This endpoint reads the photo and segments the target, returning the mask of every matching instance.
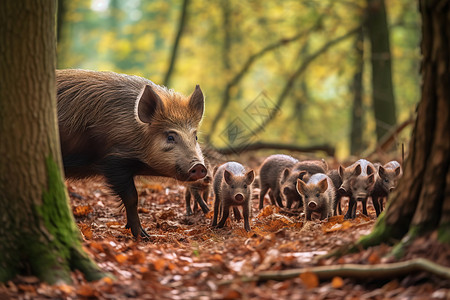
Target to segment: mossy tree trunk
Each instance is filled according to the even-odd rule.
[[[377,140],[380,141],[396,126],[396,109],[392,78],[391,55],[386,9],[384,0],[367,0],[367,17],[366,24],[369,40],[370,38],[371,50],[372,82],[372,99],[374,114],[376,125],[376,132]]]
[[[0,63],[0,203],[0,282],[6,281],[19,274],[29,271],[48,283],[70,282],[70,270],[79,269],[84,273],[87,279],[96,279],[104,276],[82,250],[80,236],[69,207],[67,191],[63,182],[56,111],[55,66],[55,17],[56,1],[12,0],[0,1],[0,52],[2,56]]]
[[[404,175],[400,181],[396,192],[391,195],[389,204],[385,212],[378,221],[372,233],[361,240],[360,244],[367,246],[378,244],[382,242],[402,240],[394,250],[400,250],[417,236],[436,230],[440,241],[450,243],[450,85],[450,1],[444,0],[431,1],[427,0],[420,0],[420,10],[422,17],[422,38],[421,49],[423,57],[421,72],[423,77],[422,90],[422,98],[417,109],[417,117],[409,148],[410,152],[404,167]],[[401,254],[401,250],[396,253]]]

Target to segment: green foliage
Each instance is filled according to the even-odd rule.
[[[197,0],[190,3],[185,33],[181,41],[170,87],[188,95],[194,90],[195,84],[200,84],[207,98],[206,113],[201,130],[204,135],[209,132],[213,119],[219,108],[226,86],[252,55],[269,45],[294,36],[303,31],[309,32],[294,42],[284,44],[257,59],[231,91],[231,103],[223,113],[211,142],[218,146],[224,146],[220,134],[236,117],[246,118],[244,109],[264,91],[271,101],[276,102],[287,80],[304,60],[327,42],[349,31],[362,22],[366,1],[299,1],[295,0],[277,1],[213,1]],[[85,68],[99,70],[109,70],[144,76],[157,83],[161,84],[167,70],[173,41],[177,29],[182,1],[142,0],[127,1],[109,0],[75,0],[67,2],[62,41],[58,47],[60,68]],[[306,145],[326,143],[337,146],[340,156],[347,155],[351,108],[353,96],[351,86],[355,65],[353,42],[352,38],[334,46],[317,58],[297,80],[277,116],[254,140],[276,141]],[[409,118],[420,96],[419,72],[419,17],[416,5],[412,0],[386,1],[391,33],[394,84],[399,123]],[[373,147],[375,142],[373,117],[371,112],[369,67],[364,67],[364,112],[367,122],[365,142]],[[245,122],[252,130],[258,125],[249,120]],[[370,57],[365,57],[365,64],[370,64]]]

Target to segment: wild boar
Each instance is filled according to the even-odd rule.
[[[269,195],[272,205],[278,204],[278,206],[283,207],[282,198],[282,192],[280,189],[280,179],[283,175],[286,169],[291,169],[299,161],[291,156],[280,154],[268,156],[262,164],[259,171],[260,185],[260,192],[259,209],[262,209],[264,206],[264,197],[269,190]]]
[[[290,169],[285,169],[279,184],[282,192],[282,198],[284,198],[286,202],[286,207],[290,209],[293,203],[297,203],[296,208],[300,208],[303,204],[303,200],[301,196],[297,191],[296,187],[298,178],[304,181],[307,181],[311,175],[318,173],[325,173],[328,167],[324,160],[305,160],[297,163]]]
[[[382,166],[380,165],[376,166],[378,170],[378,175],[376,180],[375,185],[370,195],[376,212],[377,218],[383,210],[383,199],[388,197],[389,193],[395,188],[397,184],[397,180],[402,176],[402,172],[401,165],[396,161],[391,161]]]
[[[211,186],[212,180],[212,176],[210,167],[207,163],[207,171],[208,169],[207,175],[203,178],[196,181],[187,183],[186,186],[185,196],[186,208],[186,215],[189,216],[193,214],[191,207],[191,197],[194,196],[194,211],[197,211],[199,205],[202,210],[204,214],[208,213],[210,210],[207,204]]]
[[[344,217],[344,219],[354,219],[356,216],[356,211],[357,201],[362,202],[363,214],[368,216],[367,209],[367,200],[372,191],[373,190],[376,178],[376,170],[373,164],[368,161],[364,159],[360,159],[354,164],[356,164],[354,176],[347,178],[348,182],[349,190],[347,191],[349,198],[349,203],[347,212]]]
[[[207,172],[200,147],[197,141],[197,130],[204,111],[204,96],[198,84],[192,95],[187,97],[140,77],[114,73],[82,70],[56,70],[58,118],[61,148],[65,174],[70,178],[84,178],[96,175],[104,176],[109,186],[121,199],[126,211],[127,226],[135,237],[148,235],[142,227],[137,213],[138,197],[134,181],[134,175],[162,176],[174,178],[181,181],[194,181],[205,177]]]
[[[297,189],[298,193],[302,195],[304,202],[303,206],[305,211],[305,220],[311,220],[311,216],[313,212],[320,213],[320,221],[333,215],[333,202],[335,195],[334,187],[332,182],[330,178],[325,174],[321,173],[316,173],[310,177],[306,184],[302,179],[297,179]]]
[[[339,174],[339,171],[336,169],[332,169],[334,170],[329,170],[326,174],[331,180],[333,184],[335,191],[335,197],[333,203],[333,214],[334,216],[338,215],[342,215],[342,211],[341,202],[342,197],[346,196],[346,192],[345,194],[342,189],[341,191],[340,188],[342,184],[342,179]]]
[[[245,167],[239,163],[235,162],[229,162],[220,166],[215,174],[214,178],[213,187],[215,196],[214,209],[214,214],[212,224],[213,227],[217,226],[219,228],[223,227],[229,215],[230,208],[234,208],[235,219],[240,220],[240,214],[237,207],[242,207],[244,223],[244,227],[246,231],[251,231],[250,227],[251,199],[252,188],[251,187],[255,177],[254,171],[252,170],[247,171]],[[220,216],[220,222],[217,221]]]

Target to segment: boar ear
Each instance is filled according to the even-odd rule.
[[[283,171],[282,182],[283,182],[289,177],[290,173],[290,169],[288,168],[287,168]]]
[[[344,171],[345,171],[343,167],[340,165],[338,169],[338,173],[342,180],[343,178],[344,180]]]
[[[298,175],[298,179],[302,179],[302,181],[304,177],[307,173],[307,171],[303,170],[301,171],[300,171]]]
[[[163,104],[161,99],[158,94],[154,91],[150,85],[146,85],[138,101],[137,110],[137,115],[140,121],[144,123],[151,123],[154,115],[158,107],[163,108]]]
[[[386,175],[386,172],[383,166],[380,166],[378,171],[379,175],[382,179],[385,179]]]
[[[396,176],[399,176],[401,173],[401,167],[400,166],[396,168],[395,171]]]
[[[305,193],[306,184],[301,180],[299,179],[297,179],[297,183],[296,188],[298,193],[302,195],[306,194]]]
[[[204,109],[204,97],[199,85],[196,85],[196,87],[194,91],[190,97],[189,103],[189,107],[191,111],[195,113],[199,121],[201,120],[203,115]]]
[[[353,172],[353,173],[355,176],[359,176],[361,174],[362,170],[361,166],[359,163],[355,168]]]
[[[255,171],[251,170],[245,174],[247,184],[249,185],[253,183],[255,176],[254,172]]]
[[[224,171],[224,176],[225,182],[229,185],[233,184],[232,183],[232,179],[233,175],[227,170]]]
[[[318,185],[320,193],[323,193],[327,190],[328,186],[327,178],[325,178],[319,182]]]
[[[367,167],[367,174],[369,175],[375,173],[375,170],[373,166],[369,165]]]
[[[375,178],[373,173],[369,175],[368,178],[368,182],[370,185],[374,183]]]

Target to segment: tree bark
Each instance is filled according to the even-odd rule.
[[[371,46],[372,82],[372,100],[375,120],[376,122],[376,132],[377,140],[380,141],[390,129],[396,125],[396,110],[392,79],[391,54],[390,50],[389,33],[385,4],[384,0],[367,0],[367,20],[366,24]]]
[[[70,281],[70,269],[80,269],[88,279],[96,279],[104,276],[82,250],[80,236],[69,207],[67,193],[62,177],[62,169],[56,111],[55,64],[55,48],[56,44],[55,25],[56,1],[43,1],[26,0],[22,1],[0,1],[0,51],[2,55],[0,62],[0,81],[2,86],[0,90],[0,219],[3,223],[0,227],[0,282],[7,281],[27,269],[44,281],[51,283]]]
[[[422,17],[422,37],[421,48],[423,57],[422,64],[422,97],[417,109],[417,116],[410,145],[410,154],[406,160],[404,171],[404,175],[400,181],[396,192],[392,194],[387,208],[378,221],[372,233],[364,238],[359,242],[364,246],[369,246],[389,241],[403,239],[396,248],[395,254],[401,255],[403,247],[418,236],[437,229],[439,241],[450,243],[450,141],[449,137],[450,127],[450,46],[448,37],[450,36],[450,0],[440,0],[434,1],[420,0],[420,10]]]

